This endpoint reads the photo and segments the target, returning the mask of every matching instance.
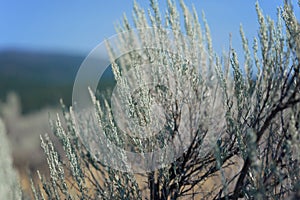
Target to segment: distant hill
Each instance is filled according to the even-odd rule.
[[[45,106],[57,105],[61,97],[67,105],[71,105],[71,99],[73,84],[78,70],[85,57],[81,55],[71,55],[52,52],[39,52],[15,50],[2,50],[0,53],[0,100],[5,101],[7,93],[14,90],[20,97],[22,106],[22,113],[27,113],[31,111],[39,109]],[[100,81],[109,82],[112,80],[112,71],[108,69]]]

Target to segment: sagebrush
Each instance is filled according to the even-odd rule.
[[[155,44],[157,48],[152,48],[137,52],[130,52],[118,60],[112,59],[112,67],[116,80],[124,94],[132,81],[144,81],[140,79],[123,79],[122,75],[139,65],[153,63],[170,68],[175,77],[176,87],[175,94],[168,92],[168,88],[157,86],[151,91],[140,89],[135,96],[124,95],[122,101],[128,104],[128,114],[139,123],[150,123],[148,112],[153,101],[159,101],[166,113],[166,129],[153,140],[146,140],[121,132],[113,118],[110,99],[91,95],[95,105],[95,113],[100,119],[99,126],[105,127],[105,135],[115,144],[144,155],[147,150],[151,150],[155,147],[163,147],[165,143],[185,135],[191,135],[190,146],[173,162],[153,171],[142,173],[135,173],[118,171],[100,162],[79,139],[73,110],[63,107],[66,127],[62,125],[61,119],[52,122],[53,130],[63,145],[67,160],[62,160],[48,136],[41,138],[50,171],[49,180],[39,173],[41,184],[33,183],[34,199],[188,199],[280,199],[299,194],[300,186],[299,140],[300,104],[300,26],[293,12],[291,5],[287,2],[279,9],[276,21],[264,16],[257,2],[256,7],[259,25],[258,36],[250,44],[241,27],[242,44],[244,51],[244,61],[241,65],[234,49],[230,46],[229,53],[219,56],[214,52],[209,27],[203,14],[204,30],[199,22],[198,13],[194,8],[191,10],[180,0],[181,12],[177,10],[176,4],[169,0],[167,12],[161,14],[157,1],[151,0],[151,8],[147,13],[135,3],[134,8],[133,27],[125,17],[117,29],[119,33],[137,28],[141,41],[145,44]],[[191,118],[191,126],[180,129],[179,125],[183,120],[180,115],[185,111]],[[188,101],[184,102],[187,106],[181,106],[184,100],[183,95],[178,95],[186,89],[193,92]],[[120,48],[129,48],[132,44],[130,38],[121,38]],[[160,50],[171,44],[176,53]],[[174,39],[167,37],[165,30],[171,30]],[[154,27],[156,31],[145,33],[146,27]],[[157,77],[164,78],[163,72]],[[180,26],[183,18],[184,26]],[[136,77],[140,77],[136,69]],[[213,135],[217,140],[210,139]],[[110,51],[113,59],[114,52]]]

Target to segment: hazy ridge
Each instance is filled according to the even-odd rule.
[[[43,108],[45,106],[51,106],[59,104],[59,99],[62,98],[67,105],[71,105],[71,99],[73,84],[78,70],[85,57],[84,55],[75,55],[63,53],[51,52],[42,52],[22,50],[14,50],[10,49],[0,51],[0,100],[5,101],[7,94],[11,91],[16,92],[20,97],[22,108],[22,113],[26,113]],[[107,82],[113,78],[110,70],[104,74],[101,80]]]

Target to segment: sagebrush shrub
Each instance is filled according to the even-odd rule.
[[[240,64],[235,50],[231,48],[228,56],[219,57],[213,50],[209,28],[203,15],[204,26],[203,32],[195,8],[191,12],[184,3],[180,0],[181,13],[177,9],[175,4],[168,0],[168,10],[163,21],[156,1],[151,0],[151,9],[146,17],[145,11],[135,3],[134,8],[134,26],[131,26],[126,17],[117,29],[119,33],[130,31],[137,27],[138,38],[141,43],[155,48],[148,48],[144,51],[133,51],[115,60],[112,44],[107,44],[112,60],[112,69],[118,85],[118,94],[123,98],[111,99],[97,97],[91,92],[91,98],[95,106],[95,113],[99,119],[98,123],[105,131],[105,135],[112,143],[140,154],[141,158],[156,147],[164,147],[167,142],[173,142],[187,136],[189,143],[180,156],[170,163],[165,163],[159,168],[141,173],[134,173],[126,161],[126,155],[121,154],[119,158],[110,158],[103,152],[98,155],[91,153],[94,147],[81,143],[73,109],[64,109],[64,116],[67,127],[64,128],[59,118],[52,123],[53,130],[63,145],[67,161],[61,159],[48,137],[41,138],[50,171],[50,180],[39,174],[43,187],[34,187],[35,199],[91,199],[212,199],[282,199],[300,190],[299,145],[300,99],[300,34],[300,27],[290,5],[286,2],[278,12],[277,22],[264,16],[257,2],[256,7],[259,25],[258,37],[250,45],[241,27],[242,44],[244,51],[244,63]],[[110,99],[138,124],[151,123],[149,111],[152,103],[158,100],[165,112],[165,129],[150,140],[139,138],[130,131],[121,131],[114,117]],[[157,79],[162,80],[168,87],[155,84],[153,90],[140,89],[133,95],[128,95],[132,84],[138,81],[143,82],[145,76],[139,73],[139,65],[153,63],[159,66]],[[98,158],[111,159],[124,159],[124,164],[129,170],[125,172],[101,163]],[[122,36],[118,48],[129,50],[135,38]],[[180,123],[187,119],[190,126],[180,128]],[[134,80],[124,74],[131,70],[133,70]],[[98,141],[98,137],[90,137],[87,142]],[[172,85],[169,80],[174,80],[175,89],[170,92]],[[184,30],[181,25],[181,14],[184,22]],[[166,30],[170,30],[172,38],[166,34]],[[163,49],[174,49],[173,53]],[[172,73],[173,77],[163,76]],[[151,32],[147,27],[154,27]],[[182,116],[190,116],[183,120]],[[174,146],[174,150],[181,150]]]

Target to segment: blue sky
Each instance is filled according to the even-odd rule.
[[[56,51],[68,53],[78,53],[86,55],[103,40],[115,34],[114,23],[122,19],[122,16],[125,12],[131,21],[133,1],[129,0],[125,1],[83,0],[72,1],[68,0],[53,0],[49,1],[31,0],[22,1],[16,0],[0,0],[0,50],[6,49],[17,48],[41,51]],[[255,9],[255,4],[256,0],[185,0],[188,6],[194,4],[200,16],[203,9],[211,29],[214,48],[220,52],[222,48],[228,49],[229,33],[233,33],[233,46],[238,49],[240,48],[239,26],[241,22],[247,35],[251,43],[253,37],[257,35],[257,21]],[[278,5],[282,5],[283,0],[262,0],[259,1],[264,13],[269,15],[275,20]],[[297,0],[292,0],[297,18],[300,19],[300,10],[297,4]],[[136,0],[144,8],[149,8],[149,2],[146,0]],[[161,11],[166,11],[166,5],[165,1],[159,1]]]

